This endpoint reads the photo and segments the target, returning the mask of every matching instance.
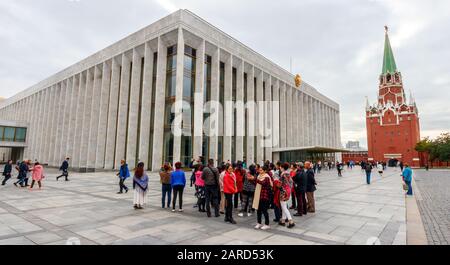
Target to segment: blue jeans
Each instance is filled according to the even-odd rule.
[[[162,208],[165,208],[165,204],[166,194],[168,198],[167,201],[167,208],[170,208],[171,199],[172,193],[172,189],[171,184],[162,184]]]
[[[411,181],[405,181],[406,185],[407,183],[408,188],[407,195],[413,195],[412,188],[412,186]]]
[[[367,184],[370,184],[371,178],[371,172],[366,172],[366,178]]]

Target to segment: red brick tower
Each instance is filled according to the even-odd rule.
[[[374,105],[370,105],[367,99],[366,114],[367,135],[368,143],[368,154],[369,160],[376,161],[383,161],[392,164],[398,160],[416,167],[421,165],[418,152],[415,151],[415,145],[420,139],[420,131],[418,110],[414,99],[411,94],[408,103],[403,87],[402,75],[397,69],[389,39],[388,32],[388,28],[386,27],[383,67],[379,80],[378,102]]]

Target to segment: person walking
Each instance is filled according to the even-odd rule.
[[[244,217],[245,213],[249,217],[252,215],[254,194],[255,193],[256,185],[256,166],[252,164],[249,168],[248,172],[246,172],[244,179],[243,191],[242,196],[243,200],[241,212],[237,215],[240,217]]]
[[[369,162],[367,162],[365,166],[366,180],[367,184],[370,185],[371,181],[371,175],[373,168],[372,164]]]
[[[31,169],[30,169],[32,173],[32,181],[29,190],[33,190],[34,185],[37,181],[39,189],[43,188],[42,187],[42,180],[45,178],[44,173],[44,169],[42,165],[41,166],[39,162],[35,162],[34,167]]]
[[[206,212],[205,205],[206,207],[205,192],[205,183],[203,179],[202,178],[202,173],[203,167],[200,163],[196,168],[195,175],[195,185],[197,201],[198,208],[199,212]]]
[[[28,186],[28,180],[27,175],[29,171],[28,160],[24,160],[19,164],[18,169],[19,173],[18,177],[18,181],[13,184],[17,187],[17,186],[19,183],[22,188]]]
[[[175,171],[171,173],[171,185],[173,193],[172,206],[172,212],[176,212],[176,202],[178,196],[179,202],[179,212],[183,212],[183,195],[184,189],[186,185],[186,179],[185,172],[181,169],[182,165],[181,162],[176,162],[175,167]]]
[[[65,177],[65,181],[69,181],[68,177],[69,175],[68,169],[69,167],[69,162],[70,158],[67,157],[63,162],[62,165],[61,165],[59,170],[63,172],[62,173],[60,176],[56,177],[57,182],[61,177]]]
[[[279,225],[284,226],[286,225],[285,220],[287,219],[289,223],[287,228],[291,228],[295,226],[295,224],[289,211],[288,205],[288,201],[290,200],[292,184],[292,180],[290,176],[289,168],[289,164],[285,162],[282,166],[282,171],[279,182],[278,187],[280,191],[279,196],[280,204],[282,212],[282,216]]]
[[[381,177],[383,176],[384,166],[383,168],[383,163],[379,162],[377,165],[377,169],[380,176]]]
[[[134,209],[138,210],[139,209],[143,209],[143,207],[147,202],[147,198],[148,184],[149,180],[148,176],[145,172],[144,168],[145,166],[143,162],[140,162],[137,166],[137,167],[134,171],[133,183],[134,195]]]
[[[307,213],[306,193],[307,179],[307,175],[304,169],[304,167],[303,163],[300,163],[296,174],[293,180],[295,184],[295,188],[297,197],[297,213],[294,214],[294,216],[299,216],[306,215]]]
[[[166,209],[166,204],[168,209],[169,207],[170,209],[172,192],[171,179],[171,167],[167,164],[163,165],[163,170],[159,172],[160,178],[160,182],[162,186],[162,195],[161,204],[163,209]],[[167,205],[166,203],[166,196],[167,197]]]
[[[232,216],[233,208],[233,195],[237,193],[238,191],[237,189],[236,176],[233,171],[234,171],[232,166],[231,164],[227,164],[226,169],[226,171],[224,175],[223,183],[225,199],[225,222],[233,224],[237,224],[236,223]]]
[[[125,193],[128,193],[128,188],[124,183],[126,179],[130,177],[130,173],[129,170],[128,165],[125,160],[121,160],[121,164],[119,173],[117,175],[119,178],[119,192],[116,194],[123,194],[123,190],[125,190]]]
[[[219,173],[218,169],[214,167],[214,162],[213,158],[208,160],[208,165],[203,169],[201,178],[204,182],[205,186],[205,196],[206,212],[208,217],[211,217],[211,205],[214,209],[215,217],[220,217],[219,210],[219,198],[220,188],[219,177]]]
[[[257,185],[255,192],[255,199],[253,202],[253,208],[257,208],[257,223],[255,229],[267,230],[270,229],[270,221],[268,211],[270,203],[270,194],[272,187],[273,183],[268,173],[270,169],[266,164],[263,168],[259,167],[259,174],[256,180]],[[264,225],[262,225],[262,216],[264,216],[265,221]]]
[[[401,175],[402,175],[403,180],[408,187],[408,191],[407,191],[406,195],[412,196],[413,195],[412,186],[412,178],[413,172],[408,163],[405,163],[405,167]]]
[[[342,172],[344,165],[343,163],[337,162],[337,165],[338,177],[342,177]]]
[[[12,160],[8,160],[7,164],[4,165],[2,176],[3,174],[4,178],[2,182],[2,186],[5,186],[7,181],[11,178],[12,172],[12,165],[13,161]]]
[[[311,167],[311,163],[306,161],[305,166],[307,170],[306,174],[307,174],[306,194],[307,198],[307,211],[311,213],[315,213],[315,202],[314,193],[316,190],[316,186],[317,184],[315,179],[315,175]]]

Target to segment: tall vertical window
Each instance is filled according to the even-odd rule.
[[[223,162],[223,149],[224,135],[223,137],[224,131],[224,115],[223,110],[224,104],[225,98],[224,100],[225,79],[225,64],[222,62],[220,62],[220,68],[219,89],[219,101],[222,107],[222,111],[219,115],[219,120],[223,121],[219,123],[219,127],[218,148],[218,161],[219,163]]]
[[[183,109],[182,120],[182,125],[183,133],[181,137],[181,162],[185,165],[183,166],[188,166],[193,155],[193,121],[194,117],[193,115],[195,86],[196,60],[196,50],[186,45],[185,47],[184,62],[183,92],[183,101],[187,102],[191,106],[187,109]]]
[[[203,100],[204,104],[211,101],[211,70],[212,60],[211,56],[206,55],[205,57],[204,70],[204,87]],[[210,148],[209,130],[210,124],[206,122],[210,116],[210,113],[208,113],[204,112],[203,116],[203,120],[206,127],[203,131],[202,140],[202,155],[206,162],[208,160],[210,156],[209,152]]]
[[[164,125],[164,135],[163,139],[164,151],[164,161],[169,162],[173,164],[173,157],[174,137],[172,133],[172,123],[175,119],[175,115],[172,111],[172,106],[175,102],[176,92],[176,76],[177,54],[177,45],[173,45],[167,49],[167,59],[166,82],[165,104]]]
[[[236,160],[236,151],[237,147],[236,146],[237,142],[236,140],[237,130],[236,126],[237,120],[237,112],[236,108],[233,108],[233,118],[232,123],[233,129],[232,127],[233,134],[231,138],[232,142],[231,147],[232,160],[231,161],[235,162]],[[237,69],[233,67],[232,70],[232,99],[233,103],[235,103],[237,99]]]

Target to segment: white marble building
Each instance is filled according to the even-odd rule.
[[[217,161],[240,160],[246,159],[248,164],[265,160],[289,159],[288,152],[334,152],[340,149],[340,132],[339,105],[322,94],[304,81],[300,87],[296,87],[293,75],[261,55],[187,10],[179,10],[76,64],[44,80],[32,87],[0,103],[0,120],[24,121],[29,124],[24,157],[57,167],[66,156],[71,158],[71,168],[87,171],[117,168],[121,159],[126,159],[131,168],[140,160],[153,170],[158,170],[164,161],[187,161],[194,157],[203,156]],[[218,131],[242,130],[244,134],[203,136],[205,121],[220,116],[221,112],[208,113],[202,105],[207,101],[223,102],[230,101],[280,101],[277,109],[270,108],[264,114],[263,125],[255,119],[255,128],[244,113],[239,112],[233,115],[233,109],[224,104],[225,118]],[[171,134],[170,125],[173,120],[184,123],[182,129],[193,132],[192,136],[182,136]],[[172,103],[184,99],[193,109],[187,114],[175,106],[175,114],[171,114]],[[263,146],[264,130],[272,130],[273,146]],[[223,128],[228,119],[234,124],[233,128]],[[258,131],[255,137],[250,131]],[[206,127],[214,127],[210,122]]]

